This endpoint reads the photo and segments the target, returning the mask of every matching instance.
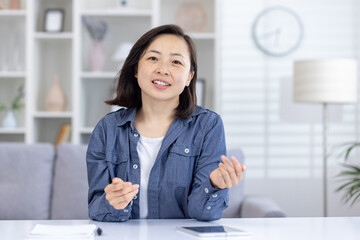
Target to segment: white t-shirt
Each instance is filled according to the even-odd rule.
[[[152,168],[154,164],[163,141],[164,137],[158,138],[148,138],[140,136],[137,146],[137,152],[139,157],[141,173],[140,178],[140,197],[139,201],[140,205],[140,218],[143,219],[148,217],[148,212],[147,193],[149,176]]]

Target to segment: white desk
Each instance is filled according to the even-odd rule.
[[[47,224],[72,225],[93,223],[102,228],[103,232],[102,236],[97,236],[96,239],[105,240],[134,240],[138,239],[145,240],[155,240],[168,239],[173,240],[196,239],[201,239],[176,231],[176,227],[183,226],[196,226],[222,224],[242,229],[251,233],[251,237],[245,239],[260,240],[351,240],[360,240],[360,217],[339,217],[337,218],[298,218],[236,219],[222,219],[218,221],[210,222],[201,222],[194,220],[132,220],[121,223],[105,223],[83,220],[73,220],[25,221],[0,221],[0,239],[11,240],[24,239],[36,224]]]

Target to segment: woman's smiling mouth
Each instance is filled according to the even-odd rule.
[[[155,85],[154,86],[160,89],[166,89],[170,86],[172,86],[168,83],[163,81],[158,80],[154,80],[151,82]]]

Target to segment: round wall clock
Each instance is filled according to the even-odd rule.
[[[289,8],[281,6],[273,6],[265,9],[257,15],[252,26],[252,37],[257,47],[265,54],[278,57],[288,55],[299,47],[302,41],[304,33],[304,28],[301,20],[297,13]]]

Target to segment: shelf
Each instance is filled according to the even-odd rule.
[[[120,9],[112,9],[92,10],[83,10],[81,13],[82,16],[128,16],[147,17],[151,17],[152,13],[152,11],[151,10],[131,9],[124,9],[118,8]]]
[[[118,72],[82,72],[81,74],[81,78],[107,78],[114,79],[116,77],[117,73]]]
[[[24,110],[18,113],[19,129],[5,129],[0,125],[0,142],[53,142],[56,138],[62,124],[71,124],[71,135],[73,143],[88,143],[94,128],[100,119],[115,109],[104,101],[114,98],[120,70],[123,65],[123,61],[116,61],[111,58],[121,43],[129,42],[133,44],[147,31],[160,25],[175,23],[180,5],[190,0],[132,0],[127,7],[120,7],[116,1],[61,0],[33,0],[27,1],[21,0],[27,6],[17,10],[6,9],[0,11],[0,41],[7,47],[0,48],[0,55],[5,65],[0,67],[0,101],[8,106],[21,85],[25,85],[26,95]],[[198,54],[199,76],[206,80],[207,107],[212,108],[213,97],[215,65],[214,61],[216,41],[217,37],[215,19],[217,0],[193,0],[201,4],[206,14],[206,28],[193,28],[186,33],[193,38]],[[82,21],[83,17],[95,22],[100,19],[106,23],[108,28],[103,41],[103,45],[106,59],[102,70],[97,72],[90,70],[95,69],[91,64],[90,51],[93,47],[93,40],[87,28]],[[54,75],[59,75],[61,87],[66,96],[66,107],[64,112],[51,112],[46,110],[46,97],[52,86]],[[47,9],[59,8],[64,10],[65,14],[62,24],[62,32],[45,32],[44,28]],[[1,121],[5,113],[1,112],[0,117]],[[18,51],[10,50],[16,47]]]
[[[35,38],[38,39],[42,40],[53,39],[70,39],[70,41],[73,37],[73,33],[71,32],[66,32],[54,33],[40,32],[36,32],[35,34]]]
[[[86,128],[81,128],[80,131],[81,134],[91,134],[93,132],[94,128],[90,127],[84,127]]]
[[[26,73],[24,72],[0,72],[0,78],[24,78],[26,77]]]
[[[26,16],[26,10],[0,10],[0,17],[3,16]]]
[[[215,34],[213,33],[188,33],[191,38],[194,39],[203,40],[201,39],[206,40],[211,40],[215,39]]]
[[[39,111],[34,113],[34,117],[39,118],[71,118],[72,116],[72,112],[53,112]]]
[[[25,134],[25,128],[8,129],[4,128],[0,128],[0,134]]]

